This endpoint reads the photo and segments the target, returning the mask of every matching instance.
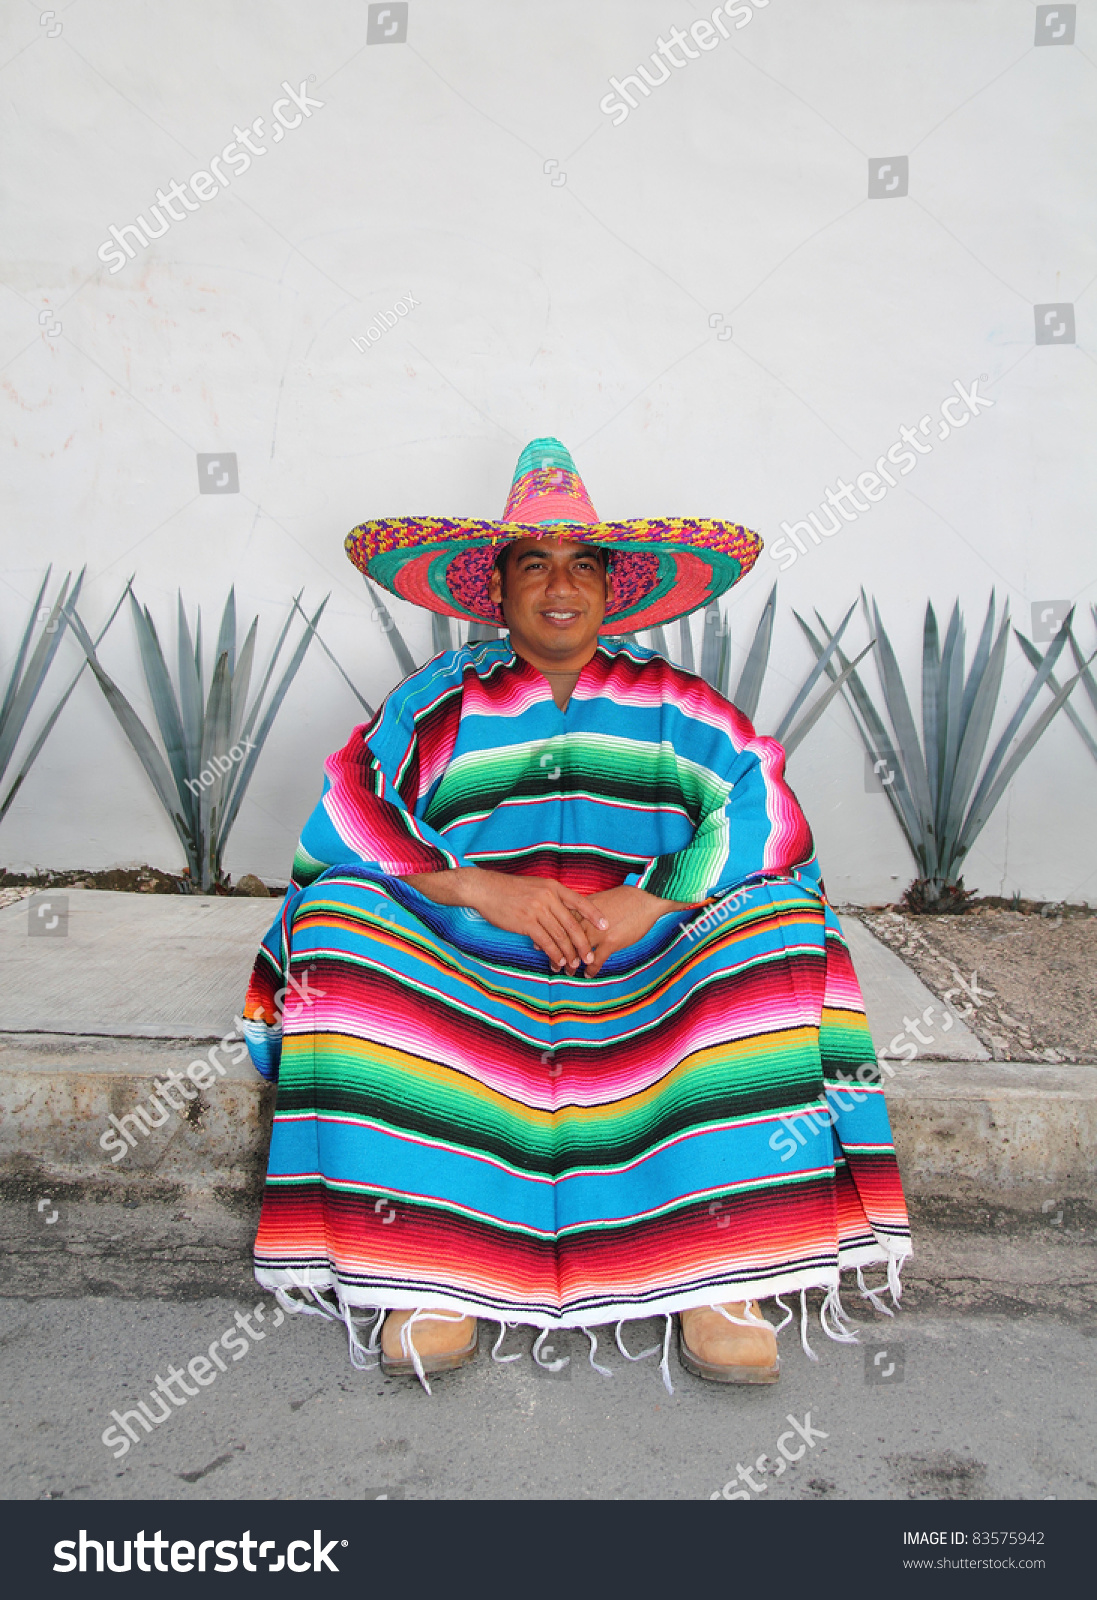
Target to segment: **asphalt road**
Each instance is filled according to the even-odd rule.
[[[139,1206],[56,1195],[44,1209],[15,1193],[3,1208],[6,1298],[0,1300],[0,1496],[10,1499],[442,1498],[708,1499],[723,1489],[750,1499],[1092,1499],[1096,1494],[1097,1358],[1092,1219],[1069,1211],[1025,1220],[1001,1211],[964,1215],[921,1207],[902,1312],[890,1320],[845,1296],[861,1327],[862,1347],[833,1344],[811,1319],[812,1364],[792,1327],[781,1336],[782,1380],[769,1388],[718,1387],[689,1376],[672,1355],[673,1397],[665,1392],[655,1359],[628,1364],[609,1342],[597,1351],[613,1378],[592,1371],[585,1337],[569,1332],[551,1341],[571,1362],[556,1376],[533,1366],[528,1329],[509,1333],[503,1352],[524,1351],[523,1359],[499,1366],[489,1359],[496,1326],[481,1323],[481,1358],[469,1369],[435,1379],[432,1399],[411,1382],[351,1369],[342,1328],[312,1317],[275,1318],[276,1307],[248,1278],[251,1208],[177,1201]],[[121,1432],[105,1446],[102,1433],[142,1398],[166,1420],[120,1452]],[[205,1386],[156,1405],[154,1381],[198,1357]],[[662,1319],[631,1325],[627,1342],[634,1353],[661,1337]],[[209,1347],[216,1346],[224,1372],[208,1360]],[[249,1315],[252,1339],[235,1318]]]

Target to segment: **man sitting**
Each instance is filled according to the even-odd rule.
[[[506,624],[510,636],[446,652],[404,681],[328,765],[324,795],[302,833],[289,895],[258,956],[245,1010],[253,1059],[280,1087],[256,1249],[256,1278],[267,1289],[305,1288],[343,1316],[360,1362],[354,1309],[372,1307],[385,1370],[426,1375],[473,1358],[479,1317],[549,1329],[665,1315],[664,1377],[673,1312],[680,1312],[680,1356],[693,1373],[722,1382],[772,1382],[779,1373],[775,1332],[757,1302],[817,1287],[840,1331],[839,1269],[886,1264],[894,1294],[910,1234],[863,1005],[838,922],[826,902],[806,821],[783,776],[784,753],[702,680],[611,632],[651,625],[706,603],[750,568],[761,542],[739,525],[711,522],[600,523],[563,445],[538,439],[521,456],[502,523],[403,518],[365,524],[347,540],[352,559],[394,592],[446,611]],[[304,997],[279,1016],[274,996],[294,976]],[[803,1115],[809,1132],[798,1144],[778,1125]],[[851,1100],[836,1092],[857,1070],[863,1089]]]

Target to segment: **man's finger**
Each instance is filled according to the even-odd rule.
[[[547,927],[558,942],[566,945],[569,950],[568,964],[575,966],[586,959],[591,950],[591,942],[589,937],[570,916],[561,904],[544,910],[541,925]]]
[[[558,971],[567,966],[569,959],[559,947],[557,943],[545,929],[538,927],[530,936],[532,941],[547,957],[554,970]]]
[[[603,931],[608,930],[609,922],[591,900],[574,892],[561,887],[559,891],[561,901],[575,914],[582,917],[596,927]]]

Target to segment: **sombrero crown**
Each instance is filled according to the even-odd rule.
[[[612,592],[603,627],[605,633],[623,633],[651,627],[690,613],[726,592],[752,567],[763,545],[759,535],[740,525],[720,520],[660,517],[618,522],[601,522],[566,447],[554,437],[528,443],[519,458],[501,522],[422,516],[379,519],[358,525],[345,539],[347,555],[362,572],[397,596],[439,613],[506,626],[503,614],[490,598],[489,579],[500,548],[520,538],[566,537],[609,548]]]

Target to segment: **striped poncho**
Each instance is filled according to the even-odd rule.
[[[783,776],[784,752],[699,678],[632,644],[601,641],[561,711],[546,678],[499,640],[445,653],[411,676],[328,763],[324,794],[301,834],[290,892],[257,958],[244,1015],[257,1069],[280,1080],[255,1271],[263,1287],[332,1290],[343,1308],[435,1305],[543,1327],[583,1325],[813,1287],[836,1290],[841,1268],[886,1263],[894,1287],[910,1236],[872,1044],[841,928],[826,902],[807,823]],[[472,910],[437,905],[402,879],[459,865],[547,877],[588,895],[626,882],[691,906],[661,917],[641,942],[610,957],[597,977],[555,972],[529,938],[497,929]]]

